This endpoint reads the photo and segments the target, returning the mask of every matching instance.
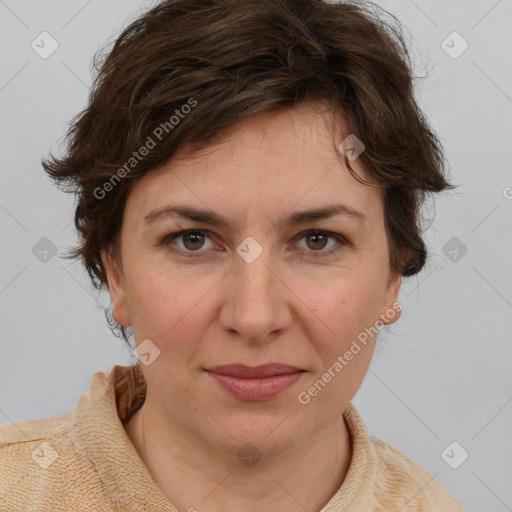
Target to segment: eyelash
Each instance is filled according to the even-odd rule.
[[[299,241],[306,236],[312,234],[321,234],[336,239],[339,243],[339,245],[326,251],[307,251],[312,253],[312,258],[320,258],[335,255],[347,246],[350,246],[350,242],[344,237],[338,234],[327,231],[319,230],[308,230],[296,235],[299,237]],[[196,229],[192,230],[184,230],[167,235],[162,242],[162,245],[166,246],[170,246],[174,240],[188,233],[197,233],[207,235],[211,232],[207,230],[199,230]],[[201,256],[202,251],[184,251],[175,247],[170,250],[183,256],[192,258]]]

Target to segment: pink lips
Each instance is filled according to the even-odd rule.
[[[206,370],[210,376],[214,378],[220,385],[225,390],[238,399],[248,401],[259,401],[269,399],[279,394],[293,385],[302,375],[304,371],[292,366],[275,363],[271,363],[262,366],[252,367],[240,364],[217,366]]]

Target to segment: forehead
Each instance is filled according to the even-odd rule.
[[[224,133],[220,142],[189,155],[183,148],[166,164],[148,174],[134,185],[125,207],[137,218],[143,218],[154,209],[178,202],[222,212],[229,216],[246,214],[263,215],[269,218],[281,215],[293,209],[301,210],[341,202],[372,215],[378,214],[382,204],[381,188],[367,186],[358,182],[335,152],[336,136],[341,140],[348,135],[343,125],[338,133],[333,133],[333,119],[330,113],[321,113],[317,107],[303,106],[249,119],[237,124]],[[372,181],[358,162],[354,160],[351,165],[355,172],[365,180]]]

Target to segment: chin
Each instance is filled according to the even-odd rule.
[[[296,424],[296,418],[291,422],[291,417],[286,419],[286,413],[273,415],[260,413],[250,415],[245,418],[239,417],[230,421],[223,421],[219,416],[219,423],[225,428],[216,429],[217,436],[211,438],[211,430],[207,433],[210,443],[215,444],[217,448],[229,455],[239,457],[261,456],[268,457],[281,455],[303,441],[314,429],[312,424],[308,430],[305,424]]]

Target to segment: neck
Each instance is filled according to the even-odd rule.
[[[320,510],[338,490],[346,476],[352,456],[350,436],[342,416],[323,430],[312,435],[299,445],[278,456],[265,458],[244,466],[236,455],[229,455],[206,443],[171,418],[165,417],[165,421],[161,421],[162,416],[148,398],[125,426],[128,436],[153,478],[169,501],[180,510],[189,511],[229,512],[243,510],[250,512],[258,510],[299,512]]]

